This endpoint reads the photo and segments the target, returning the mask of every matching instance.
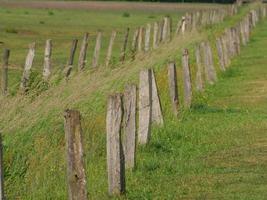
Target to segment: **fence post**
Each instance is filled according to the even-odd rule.
[[[191,78],[190,69],[189,58],[189,54],[188,49],[184,49],[183,53],[182,62],[183,73],[184,83],[184,103],[186,108],[190,108],[191,107],[192,97]]]
[[[177,79],[176,66],[174,62],[170,62],[168,65],[168,73],[169,87],[169,91],[172,105],[175,116],[177,116],[179,112],[179,103],[178,90]]]
[[[83,149],[82,131],[81,122],[81,117],[79,111],[73,110],[65,110],[64,115],[65,120],[64,123],[66,143],[67,161],[67,165],[68,195],[68,199],[73,200],[87,200],[86,179],[83,156],[84,158]]]
[[[2,76],[2,93],[5,97],[8,93],[8,62],[10,54],[10,50],[8,49],[4,49],[3,57],[3,61]]]
[[[80,71],[84,69],[86,62],[87,49],[88,45],[89,34],[87,33],[85,33],[82,44],[81,45],[80,53],[79,55],[78,66],[79,64],[78,68]]]
[[[107,53],[106,60],[105,64],[107,68],[109,66],[112,54],[113,45],[116,37],[116,32],[114,29],[111,34],[111,35],[108,48]]]
[[[212,54],[210,46],[208,42],[202,42],[201,44],[202,48],[202,52],[204,55],[204,61],[205,77],[209,84],[214,84],[214,83],[216,80],[217,79],[215,70],[214,68]]]
[[[196,48],[195,52],[196,60],[197,73],[196,74],[196,90],[202,92],[204,89],[203,80],[202,75],[203,77],[203,66],[202,62],[201,55],[200,45],[197,45]]]
[[[35,54],[35,43],[33,43],[29,45],[29,49],[26,59],[25,63],[24,70],[21,81],[20,86],[21,91],[22,93],[26,93],[28,89],[28,83],[30,76],[32,66]]]
[[[221,37],[217,38],[216,39],[216,45],[219,59],[220,67],[222,71],[225,71],[224,55],[223,52],[224,54],[223,50]]]
[[[43,75],[43,79],[44,81],[48,81],[49,78],[51,74],[51,63],[52,47],[52,41],[53,40],[50,39],[46,40],[45,48],[44,59]]]
[[[135,159],[136,139],[136,105],[137,93],[137,89],[135,85],[127,85],[125,88],[123,103],[124,105],[124,138],[123,142],[125,159],[125,165],[126,169],[133,169],[135,166]]]
[[[151,33],[150,35],[151,31],[151,25],[149,24],[148,23],[146,27],[145,38],[145,49],[144,47],[145,51],[145,52],[149,51],[150,47],[150,37]]]
[[[151,112],[152,92],[152,87],[151,82],[152,84],[151,75],[151,70],[149,69],[145,69],[140,72],[139,81],[139,123],[138,138],[138,142],[141,144],[146,144],[149,142],[150,138],[150,132],[151,116],[152,112]]]
[[[151,113],[151,122],[156,124],[159,125],[163,125],[163,118],[161,106],[159,97],[158,92],[157,84],[156,81],[154,73],[154,72],[151,68],[151,84],[152,92]]]
[[[128,44],[129,30],[131,29],[127,28],[126,31],[123,44],[121,51],[120,60],[122,63],[125,59],[126,54],[127,42]]]
[[[3,148],[2,135],[0,131],[0,200],[5,200],[6,198],[5,199],[4,184],[4,170],[3,161],[4,163],[3,158]]]
[[[137,48],[139,35],[139,29],[136,29],[134,33],[132,42],[131,53],[131,57],[133,61],[135,58],[135,56]]]
[[[125,192],[125,168],[124,161],[122,144],[121,137],[121,130],[123,115],[122,105],[121,94],[117,94],[109,96],[107,110],[106,122],[107,140],[107,157],[108,179],[108,187],[109,195],[119,195]]]
[[[67,65],[66,69],[64,71],[65,77],[67,80],[70,75],[73,67],[74,58],[77,47],[78,40],[76,39],[75,38],[72,42],[71,50],[70,51],[70,55]]]
[[[99,31],[96,38],[96,43],[95,47],[94,52],[92,63],[92,67],[95,68],[98,66],[99,57],[100,53],[101,46],[102,32]]]
[[[143,40],[143,36],[144,28],[142,27],[139,28],[138,41],[138,52],[141,52],[143,49],[143,44],[142,46]]]
[[[153,40],[153,49],[156,49],[158,46],[158,38],[159,26],[158,22],[155,22],[154,25]]]
[[[164,43],[167,39],[168,35],[168,17],[164,17],[163,30],[162,36],[162,40]]]

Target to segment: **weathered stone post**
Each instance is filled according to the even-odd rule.
[[[151,70],[149,69],[145,69],[140,72],[139,85],[139,123],[138,136],[138,140],[139,144],[146,144],[149,142],[150,138],[150,130],[152,111],[152,105],[151,107],[152,101],[152,77]]]
[[[122,105],[121,94],[115,94],[110,96],[109,95],[107,110],[106,122],[107,142],[107,157],[108,179],[108,187],[109,195],[119,195],[125,192],[125,168],[123,150],[121,136],[121,131],[123,116],[123,110]]]
[[[102,33],[100,30],[97,34],[96,40],[96,44],[95,46],[93,58],[92,63],[92,67],[95,68],[98,66],[99,59],[101,46],[102,34]]]
[[[192,97],[191,77],[190,69],[189,58],[189,54],[188,49],[184,49],[182,60],[183,75],[184,81],[184,104],[186,108],[190,108],[191,107]]]
[[[64,125],[65,129],[66,147],[67,157],[67,168],[68,190],[68,200],[87,200],[86,177],[84,164],[83,141],[82,136],[81,117],[79,111],[73,110],[66,110],[64,114],[65,121]]]
[[[81,43],[81,47],[79,57],[78,64],[78,68],[80,71],[84,69],[87,61],[86,62],[87,49],[88,45],[89,35],[88,33],[85,33],[82,44]]]
[[[170,62],[168,65],[168,73],[169,87],[169,91],[172,105],[174,114],[177,116],[179,112],[179,101],[178,90],[177,79],[176,66],[174,62]]]
[[[44,58],[43,75],[43,79],[44,81],[48,81],[49,78],[51,74],[51,63],[52,47],[52,41],[53,40],[49,39],[46,41],[45,48]]]
[[[146,28],[145,37],[145,47],[144,48],[145,52],[149,51],[150,47],[150,37],[151,33],[150,35],[151,31],[151,24],[147,24]]]
[[[123,145],[124,149],[125,165],[126,169],[133,169],[135,166],[135,160],[136,140],[136,109],[137,89],[135,85],[127,85],[125,88],[123,103],[124,105],[124,126],[123,124],[124,130]]]
[[[28,90],[28,83],[30,76],[32,66],[35,54],[35,43],[33,43],[29,45],[29,49],[26,59],[25,63],[24,70],[21,81],[20,85],[20,89],[22,93],[26,93]]]
[[[122,62],[124,62],[126,56],[127,42],[128,44],[129,30],[131,29],[127,28],[126,31],[124,38],[123,45],[121,49],[120,60]]]
[[[8,64],[10,54],[10,50],[8,49],[4,49],[3,58],[2,74],[2,92],[3,96],[6,96],[8,93],[8,66],[9,62]]]
[[[107,68],[109,66],[112,54],[112,51],[114,43],[116,36],[116,31],[112,31],[110,39],[108,48],[107,53],[106,60],[105,64]]]

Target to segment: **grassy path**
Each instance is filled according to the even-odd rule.
[[[250,44],[242,50],[241,56],[234,60],[230,69],[223,74],[216,85],[208,88],[206,98],[201,99],[203,103],[196,104],[190,112],[186,114],[179,122],[169,122],[164,130],[155,130],[152,144],[141,152],[138,168],[130,178],[129,192],[128,197],[132,199],[223,199],[267,199],[267,193],[267,89],[267,20],[264,21],[255,29]]]

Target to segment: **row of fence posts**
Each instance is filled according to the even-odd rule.
[[[164,17],[163,20],[154,23],[153,30],[153,35],[152,32],[152,26],[149,22],[145,27],[141,26],[134,31],[132,40],[132,44],[128,46],[130,29],[127,27],[124,37],[119,57],[120,62],[124,62],[127,57],[127,52],[130,52],[130,59],[134,60],[137,55],[151,50],[152,49],[157,49],[161,43],[165,43],[172,40],[172,21],[170,17]],[[233,5],[225,9],[202,11],[187,13],[178,21],[174,35],[176,36],[183,35],[188,32],[190,32],[204,26],[222,22],[226,16],[233,16],[237,11],[237,5],[233,3]],[[36,42],[29,44],[29,48],[27,56],[26,56],[24,68],[20,83],[20,93],[24,94],[28,92],[29,88],[29,81],[36,52]],[[48,39],[45,43],[45,45],[42,77],[44,82],[48,82],[52,74],[52,51],[53,47],[52,40]],[[87,62],[87,52],[89,40],[89,33],[85,33],[81,45],[78,60],[78,71],[82,71],[86,68]],[[74,68],[74,60],[79,40],[75,39],[72,42],[68,61],[63,73],[66,80],[68,80]],[[8,93],[8,62],[10,50],[5,48],[4,52],[2,74],[2,95],[6,96]],[[98,31],[96,38],[96,40],[91,67],[96,69],[99,65],[100,54],[102,43],[102,32]],[[113,48],[117,33],[114,29],[111,34],[104,65],[107,67],[111,64]],[[127,51],[127,46],[131,49]],[[154,37],[151,40],[151,34]]]
[[[108,101],[106,120],[107,145],[108,189],[110,195],[118,195],[123,194],[126,190],[125,169],[134,169],[136,162],[136,140],[140,145],[144,145],[149,142],[151,135],[150,131],[152,123],[161,126],[164,124],[157,84],[153,69],[145,69],[140,72],[138,90],[136,85],[127,85],[123,94],[117,93],[109,96]],[[68,199],[74,199],[84,200],[88,199],[83,147],[81,120],[80,112],[76,110],[66,110],[64,113],[64,123],[67,157],[67,170],[68,192]],[[231,28],[227,28],[221,36],[216,39],[216,47],[219,59],[220,68],[222,72],[229,66],[232,58],[240,53],[240,46],[248,43],[250,37],[251,31],[256,25],[259,20],[266,17],[266,8],[260,7],[250,11],[237,25]],[[204,91],[204,85],[205,81],[212,85],[217,79],[216,71],[214,67],[212,51],[209,42],[205,41],[198,44],[195,50],[197,72],[196,73],[196,89],[200,91]],[[182,55],[182,66],[184,86],[184,108],[190,108],[193,96],[189,52],[185,49]],[[180,107],[176,66],[175,62],[170,62],[168,65],[169,92],[172,105],[173,114],[178,117]],[[32,44],[26,59],[25,68],[21,84],[25,90],[25,83],[29,76],[29,71],[33,61],[35,44]],[[2,138],[0,134],[0,199],[5,199],[4,192],[3,161],[3,155]],[[46,46],[44,68],[43,74],[47,78],[50,73],[49,66],[51,54],[51,41],[47,40]],[[3,59],[3,70],[5,79],[2,80],[7,87],[7,69],[10,50],[5,49]],[[73,65],[73,56],[78,42],[74,40],[68,65],[70,71]],[[86,48],[89,39],[85,35],[82,48]],[[79,68],[83,69],[84,63],[79,61]],[[3,92],[7,92],[7,88],[2,86]],[[137,114],[139,116],[138,127],[136,121]],[[80,55],[81,61],[86,55]],[[139,105],[137,106],[137,95]],[[136,139],[136,132],[138,133]]]
[[[164,122],[156,80],[153,69],[145,69],[140,71],[139,78],[139,86],[132,84],[127,84],[123,94],[119,93],[112,94],[108,98],[106,118],[106,130],[108,189],[109,195],[119,195],[125,193],[126,189],[125,171],[134,169],[136,162],[136,141],[141,145],[146,145],[149,141],[151,137],[151,124],[163,126]],[[88,198],[87,195],[85,169],[83,158],[81,118],[79,111],[73,110],[66,110],[64,115],[65,117],[65,126],[68,173],[68,183],[69,199],[75,199],[84,200]],[[225,29],[224,33],[216,39],[216,47],[219,59],[219,63],[221,71],[225,71],[230,64],[232,58],[240,53],[241,44],[246,45],[249,40],[252,28],[256,26],[257,22],[262,18],[266,17],[266,10],[261,8],[251,10],[235,27]],[[196,89],[200,91],[204,90],[204,83],[213,84],[217,81],[217,77],[214,65],[212,50],[209,42],[205,41],[198,44],[195,50],[197,72],[196,73]],[[193,96],[192,90],[193,84],[191,78],[190,61],[188,49],[184,49],[182,56],[182,65],[184,88],[184,108],[190,108]],[[172,105],[173,115],[178,116],[181,105],[179,101],[178,84],[176,68],[176,63],[173,61],[168,63],[168,79],[169,93]],[[137,128],[137,116],[139,116]]]

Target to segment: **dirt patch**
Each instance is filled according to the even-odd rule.
[[[87,2],[76,1],[74,2],[70,1],[66,2],[56,1],[45,1],[39,2],[29,1],[25,2],[15,1],[10,2],[4,1],[0,1],[0,7],[21,8],[26,8],[49,9],[72,9],[95,10],[119,10],[117,11],[133,10],[148,11],[146,10],[155,11],[175,11],[184,10],[182,11],[190,10],[209,9],[214,8],[218,8],[218,4],[202,4],[180,3],[154,3],[132,2],[94,2],[91,1]]]

